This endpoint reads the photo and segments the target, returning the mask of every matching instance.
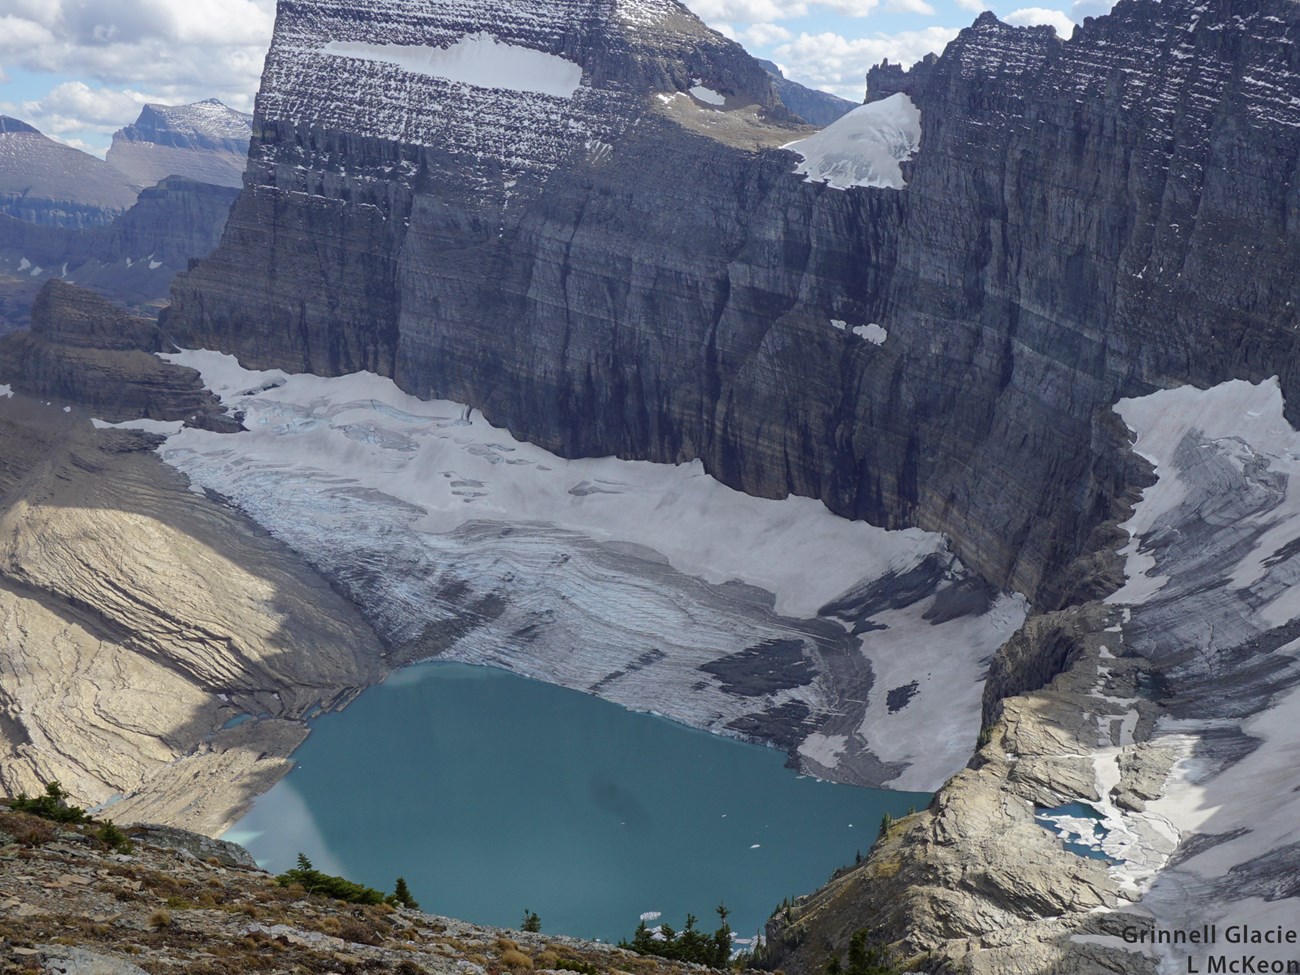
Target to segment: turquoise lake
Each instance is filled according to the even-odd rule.
[[[688,911],[710,932],[717,924],[714,906],[725,901],[738,936],[750,938],[783,898],[809,892],[873,843],[882,817],[926,806],[930,795],[865,789],[816,781],[785,769],[783,753],[687,728],[652,715],[636,713],[585,694],[482,667],[432,662],[405,669],[360,696],[347,710],[315,719],[311,736],[294,756],[299,764],[226,835],[246,845],[263,866],[277,872],[292,866],[300,850],[319,868],[388,891],[402,874],[423,910],[491,925],[517,927],[526,908],[539,913],[544,931],[612,941],[631,936],[641,914],[662,912],[662,921],[680,929]]]

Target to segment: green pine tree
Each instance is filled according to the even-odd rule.
[[[399,876],[396,881],[394,891],[390,898],[398,905],[412,909],[418,909],[419,905],[412,895],[404,877]]]

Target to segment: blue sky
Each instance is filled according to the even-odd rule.
[[[0,0],[0,113],[23,118],[51,136],[102,155],[114,130],[132,122],[146,102],[181,104],[216,96],[236,109],[250,112],[274,18],[275,0]],[[1008,22],[1022,24],[1050,23],[1067,34],[1074,20],[1109,9],[1109,0],[1031,0],[1027,3],[974,0],[685,0],[707,23],[744,44],[752,52],[780,63],[792,79],[860,102],[866,69],[883,58],[909,63],[942,46],[987,6]]]

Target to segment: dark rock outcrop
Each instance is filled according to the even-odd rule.
[[[332,373],[373,368],[418,394],[458,398],[551,450],[678,461],[699,456],[722,481],[759,495],[809,494],[845,516],[949,532],[967,564],[1050,607],[1070,598],[1072,564],[1089,550],[1127,481],[1097,417],[1110,401],[1175,382],[1261,376],[1284,362],[1284,388],[1298,393],[1293,340],[1297,235],[1288,232],[1300,135],[1290,106],[1295,10],[1291,4],[1128,0],[1063,43],[1049,29],[1012,29],[985,15],[936,60],[872,73],[872,98],[904,89],[922,109],[923,138],[905,190],[828,190],[793,177],[794,155],[728,137],[659,107],[655,96],[698,80],[762,105],[775,98],[755,62],[698,27],[670,43],[655,25],[548,5],[545,13],[569,33],[502,33],[530,48],[576,56],[587,79],[569,104],[536,103],[537,132],[506,150],[502,105],[444,103],[437,114],[411,108],[415,87],[438,99],[454,87],[386,65],[309,53],[332,40],[450,42],[471,24],[397,18],[385,4],[366,4],[364,18],[314,4],[283,5],[259,103],[249,182],[217,254],[178,282],[167,327],[184,341],[234,351],[250,364]],[[827,327],[828,318],[884,323],[891,338],[879,348]],[[328,83],[349,96],[322,109],[311,96]],[[594,132],[585,108],[598,102],[611,112]],[[1271,89],[1241,81],[1263,71],[1276,79]],[[685,11],[666,11],[662,24],[685,23]],[[653,53],[653,70],[628,50]]]
[[[767,60],[758,61],[772,77],[774,86],[784,105],[795,115],[809,124],[821,127],[829,125],[856,107],[856,103],[823,91],[812,89],[786,78],[779,65]]]
[[[217,398],[205,389],[197,371],[165,362],[154,354],[168,347],[155,322],[128,314],[92,292],[51,279],[34,302],[32,329],[0,338],[0,375],[16,390],[43,399],[82,406],[98,418],[111,422],[140,419],[183,420],[218,429],[239,429],[237,421],[227,417]]]

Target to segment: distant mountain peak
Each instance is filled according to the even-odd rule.
[[[135,123],[116,132],[106,160],[142,184],[151,185],[168,176],[176,175],[224,186],[240,187],[252,128],[252,117],[230,108],[215,97],[184,105],[145,104]]]
[[[28,123],[6,116],[0,116],[0,213],[33,223],[77,228],[107,224],[135,202],[141,187],[126,175],[97,158],[74,147],[50,138]]]
[[[39,134],[39,130],[24,121],[8,116],[0,115],[0,133],[34,133]]]
[[[161,136],[200,138],[215,140],[241,140],[246,142],[251,133],[252,117],[230,108],[215,97],[201,101],[183,105],[146,104],[136,122],[120,131],[129,139],[159,142]]]

